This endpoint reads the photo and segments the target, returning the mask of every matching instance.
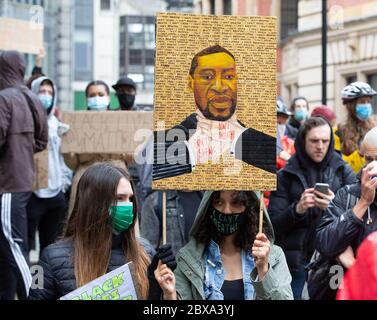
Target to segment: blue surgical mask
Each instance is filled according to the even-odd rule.
[[[109,105],[109,97],[105,96],[101,97],[97,96],[96,97],[92,97],[87,99],[87,104],[89,109],[92,110],[101,111],[106,110]]]
[[[295,119],[300,122],[306,120],[308,117],[308,110],[306,109],[299,109],[295,111],[294,116]]]
[[[51,95],[45,94],[39,94],[38,97],[42,105],[46,110],[52,107],[53,101],[53,97]]]
[[[368,120],[372,114],[372,108],[371,104],[357,104],[356,107],[356,115],[359,120],[364,121]]]

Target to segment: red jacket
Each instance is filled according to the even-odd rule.
[[[344,278],[342,285],[338,291],[337,296],[337,300],[377,300],[377,232],[374,232],[365,239],[359,248],[356,261],[353,266],[349,269]]]
[[[283,150],[287,152],[292,156],[295,154],[294,140],[285,135],[284,136],[280,138],[281,142],[281,147],[282,145]],[[279,155],[277,155],[277,170],[284,168],[287,162],[279,157]]]

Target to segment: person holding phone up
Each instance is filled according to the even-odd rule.
[[[338,189],[348,184],[354,183],[356,179],[355,175],[349,165],[345,163],[334,150],[334,142],[331,127],[325,119],[320,117],[314,117],[305,121],[300,128],[295,144],[296,153],[289,161],[286,167],[278,172],[277,183],[277,190],[271,193],[269,208],[269,212],[276,235],[276,243],[284,250],[292,277],[292,289],[295,299],[301,299],[303,290],[307,277],[305,266],[309,263],[314,251],[315,232],[320,218],[333,199]],[[320,192],[321,186],[314,187],[317,183],[328,184],[328,193]],[[322,191],[326,191],[326,186]]]

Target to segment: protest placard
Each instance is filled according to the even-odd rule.
[[[15,50],[20,52],[34,54],[38,54],[42,46],[43,48],[43,31],[44,27],[43,24],[38,23],[31,21],[26,21],[14,19],[6,18],[0,18],[0,50]]]
[[[223,16],[168,13],[157,14],[156,40],[154,142],[153,189],[162,190],[276,190],[276,17]]]
[[[33,190],[35,191],[36,190],[48,188],[48,149],[46,149],[34,155],[35,171],[35,178],[33,186]]]
[[[137,285],[134,281],[133,272],[133,263],[131,262],[105,275],[98,278],[70,293],[60,298],[60,300],[138,300],[139,294]]]
[[[135,152],[140,151],[141,147],[152,133],[153,121],[153,112],[121,111],[101,112],[85,111],[80,112],[69,112],[63,113],[63,122],[69,125],[71,129],[63,136],[61,153],[91,154],[95,153],[110,154],[119,154],[134,155]]]

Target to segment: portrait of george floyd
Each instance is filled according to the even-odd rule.
[[[276,171],[276,133],[274,116],[275,102],[271,99],[276,96],[276,80],[272,87],[268,80],[271,71],[268,67],[264,74],[257,70],[260,81],[264,82],[266,90],[271,89],[275,91],[264,93],[265,101],[259,105],[257,101],[252,101],[248,106],[246,97],[253,95],[246,91],[244,74],[253,72],[253,64],[258,61],[257,56],[245,66],[245,56],[242,60],[243,50],[237,50],[237,43],[228,46],[225,41],[207,41],[206,45],[199,46],[195,54],[187,55],[185,77],[181,77],[185,92],[184,105],[170,106],[159,99],[159,68],[157,62],[156,71],[156,102],[154,144],[153,187],[157,189],[188,189],[192,190],[240,188],[244,189],[262,187],[270,189],[275,187]],[[164,18],[190,25],[194,22],[196,15],[163,14],[161,23],[165,23]],[[227,23],[221,24],[212,16],[200,16],[197,26],[201,24],[202,30],[218,24],[224,29]],[[239,22],[241,28],[247,28],[249,32],[252,25],[247,23],[250,19],[237,20],[232,17],[220,16],[232,24],[234,29],[234,22]],[[159,54],[159,19],[157,19],[157,60],[165,58]],[[274,40],[270,26],[265,36]],[[237,40],[239,47],[246,47],[241,38]],[[269,112],[269,98],[274,112]],[[250,117],[257,125],[250,124]],[[179,84],[175,82],[170,85],[176,86]],[[172,94],[169,100],[175,100]],[[187,44],[187,37],[182,44]],[[173,118],[178,120],[174,125]],[[213,37],[210,33],[208,39]],[[259,97],[263,98],[263,92]]]

